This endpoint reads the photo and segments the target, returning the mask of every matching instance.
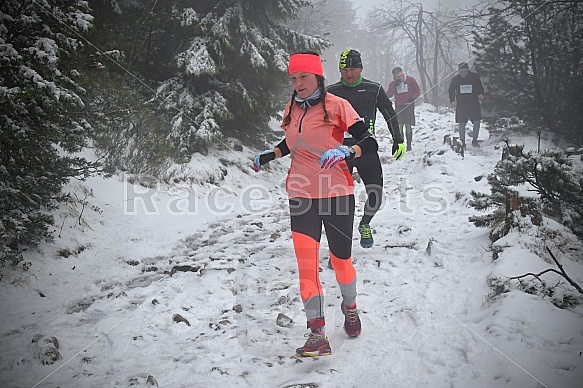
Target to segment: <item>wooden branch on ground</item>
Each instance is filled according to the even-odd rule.
[[[561,271],[561,275],[575,288],[577,289],[579,293],[583,294],[583,289],[573,280],[568,276],[564,270],[562,265],[560,264],[551,251],[547,246],[546,248],[548,252]]]
[[[537,274],[532,273],[528,273],[521,275],[508,278],[511,280],[519,279],[518,280],[527,276],[532,276],[541,282],[541,284],[545,285],[545,282],[539,277],[548,272],[553,272],[560,275],[568,281],[570,285],[572,285],[579,293],[583,294],[583,289],[573,280],[568,276],[564,270],[562,265],[558,261],[552,253],[550,249],[547,246],[546,249],[551,256],[553,260],[559,268],[559,270],[552,268],[547,269]]]
[[[560,272],[554,269],[550,268],[543,271],[537,274],[531,273],[530,272],[522,275],[512,277],[508,278],[511,280],[515,280],[515,279],[519,280],[524,277],[528,276],[532,276],[536,278],[545,286],[545,282],[539,277],[545,273],[550,272],[554,272],[560,275],[562,275]]]

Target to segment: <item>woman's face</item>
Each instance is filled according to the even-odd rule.
[[[311,96],[315,92],[318,87],[318,81],[315,74],[311,73],[301,72],[295,72],[290,75],[292,85],[300,98],[307,98]]]

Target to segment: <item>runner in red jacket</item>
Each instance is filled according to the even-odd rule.
[[[396,67],[392,70],[393,80],[388,87],[387,91],[387,95],[389,98],[394,96],[395,105],[395,109],[397,113],[400,130],[406,134],[407,144],[407,151],[411,151],[412,135],[412,126],[415,125],[415,102],[420,97],[421,93],[420,89],[416,81],[413,77],[405,75],[401,67]],[[406,131],[403,131],[403,127],[405,127]]]

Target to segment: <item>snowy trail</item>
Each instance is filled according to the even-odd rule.
[[[354,372],[366,370],[367,379],[382,381],[390,376],[393,386],[448,386],[459,377],[450,373],[457,368],[464,377],[472,367],[467,364],[467,349],[474,340],[460,329],[437,305],[427,299],[433,289],[439,290],[438,297],[443,300],[444,291],[457,289],[457,283],[447,271],[436,266],[426,255],[424,249],[394,248],[384,249],[382,241],[372,250],[355,249],[364,332],[360,338],[353,340],[346,339],[341,327],[343,318],[338,308],[340,300],[332,270],[324,269],[321,276],[327,291],[328,319],[334,323],[328,330],[334,353],[330,358],[296,361],[292,356],[305,331],[303,313],[295,277],[296,265],[290,240],[286,206],[284,202],[259,221],[254,214],[213,224],[210,232],[196,234],[186,239],[181,253],[157,261],[159,269],[169,271],[178,264],[199,267],[198,272],[178,272],[145,288],[126,289],[119,316],[105,319],[88,318],[100,311],[98,300],[86,312],[85,324],[97,319],[96,332],[104,332],[132,308],[131,304],[143,306],[130,313],[128,318],[87,350],[86,378],[92,386],[103,382],[103,377],[91,372],[93,368],[107,370],[120,384],[137,378],[135,370],[124,370],[123,357],[133,357],[144,369],[143,378],[152,375],[166,386],[171,386],[172,376],[189,373],[197,377],[193,386],[206,386],[210,384],[276,386],[313,383],[319,386],[332,386],[342,383],[357,387],[363,376]],[[284,328],[274,325],[278,310],[289,316],[297,323],[292,328]],[[167,326],[149,325],[149,317],[154,314],[167,316]],[[298,380],[281,377],[280,367],[297,369]],[[150,340],[164,343],[165,354],[159,354],[158,346],[152,346],[157,354],[148,351]],[[189,321],[191,327],[171,321],[174,314],[179,314]],[[71,378],[78,376],[78,362],[70,368]],[[424,279],[434,279],[438,284],[423,284]],[[209,361],[216,368],[207,376]],[[370,362],[379,362],[379,368],[370,369]],[[241,314],[232,309],[241,304]],[[197,368],[199,357],[206,361]],[[67,373],[66,368],[59,375],[59,380]],[[426,276],[428,272],[436,271],[432,277]],[[196,305],[207,305],[198,310]],[[209,306],[213,314],[208,316]]]
[[[263,213],[241,212],[234,216],[200,217],[195,233],[185,233],[193,219],[176,220],[153,219],[169,235],[182,240],[147,241],[158,237],[148,224],[123,225],[128,219],[113,220],[104,227],[131,228],[133,238],[123,248],[124,235],[111,234],[111,242],[100,251],[89,249],[80,256],[88,260],[61,259],[56,268],[64,273],[75,262],[83,291],[73,281],[45,284],[56,299],[65,301],[62,306],[49,305],[45,308],[32,288],[22,288],[29,304],[21,312],[15,303],[7,306],[22,316],[35,313],[35,323],[11,324],[14,328],[2,334],[9,346],[0,358],[3,369],[0,381],[15,387],[100,387],[109,386],[132,387],[277,387],[281,388],[352,387],[536,387],[568,385],[548,385],[537,378],[544,357],[530,357],[530,352],[558,355],[553,364],[556,382],[577,368],[566,362],[574,320],[565,320],[559,334],[548,334],[544,343],[536,342],[542,335],[524,322],[531,318],[524,312],[508,313],[506,304],[489,305],[487,280],[494,266],[489,248],[488,229],[476,229],[467,219],[476,212],[467,206],[471,190],[488,192],[485,174],[491,171],[499,156],[491,137],[481,150],[470,149],[464,158],[443,145],[443,134],[452,132],[451,116],[424,111],[415,133],[414,151],[398,162],[389,157],[390,142],[381,137],[381,157],[384,162],[385,202],[372,224],[376,246],[370,249],[361,248],[355,230],[353,255],[358,278],[358,304],[364,331],[358,339],[348,339],[342,329],[341,299],[333,271],[327,268],[327,242],[323,234],[321,249],[321,278],[326,295],[327,330],[333,353],[330,357],[296,360],[293,352],[304,343],[305,321],[290,230],[287,199],[279,196]],[[21,359],[19,347],[30,347],[30,333],[48,333],[59,338],[62,360],[52,365],[31,367],[25,376],[18,375],[19,367],[32,365],[30,360]],[[294,321],[288,325],[276,324],[280,312]],[[277,182],[282,171],[274,169],[267,180]],[[557,309],[547,302],[548,317],[557,316]],[[520,292],[512,298],[537,298]],[[361,215],[363,201],[358,199],[357,218]],[[357,197],[363,192],[362,184],[357,185]],[[557,325],[557,319],[542,324]]]
[[[282,200],[261,217],[249,214],[213,223],[203,232],[184,238],[182,252],[157,261],[158,270],[169,272],[176,266],[196,266],[197,272],[179,272],[159,282],[155,306],[144,299],[143,292],[127,296],[145,305],[134,312],[122,332],[108,335],[109,341],[101,341],[102,352],[139,358],[144,370],[166,386],[172,386],[173,375],[191,374],[196,377],[195,387],[216,384],[230,386],[293,386],[297,384],[320,386],[359,386],[365,372],[367,381],[384,381],[380,386],[414,387],[422,386],[447,387],[479,373],[480,367],[469,364],[468,353],[479,341],[460,322],[466,320],[468,302],[459,288],[466,275],[482,265],[479,249],[471,253],[463,252],[465,245],[451,240],[455,225],[467,221],[467,213],[461,205],[452,225],[435,230],[435,220],[428,220],[424,229],[407,230],[407,215],[397,221],[397,229],[383,218],[375,226],[376,247],[369,250],[361,249],[355,236],[355,260],[358,273],[359,305],[362,311],[363,335],[355,340],[347,339],[342,330],[342,315],[339,308],[340,298],[333,272],[326,268],[327,250],[325,237],[322,244],[322,281],[327,292],[328,333],[333,349],[333,357],[298,361],[293,356],[294,349],[302,343],[306,327],[297,283],[296,266],[290,236],[286,201]],[[406,177],[416,188],[425,186],[424,176],[409,175],[407,163],[391,163],[386,170],[387,182],[394,175]],[[107,369],[122,382],[135,378],[135,371],[119,370],[115,359],[108,359]],[[146,326],[150,314],[167,315],[167,327]],[[295,324],[289,328],[276,326],[275,321],[278,311],[294,319]],[[161,341],[166,345],[164,354],[149,354],[148,341]],[[420,206],[421,191],[410,190],[409,206]],[[171,321],[175,313],[183,316],[191,326]],[[431,256],[425,252],[429,239],[434,239]],[[139,349],[139,354],[130,356],[132,348]],[[281,375],[281,367],[292,369]],[[208,362],[214,366],[208,376]],[[394,248],[395,243],[410,247]],[[399,205],[389,201],[387,207]],[[412,162],[420,163],[417,157]]]

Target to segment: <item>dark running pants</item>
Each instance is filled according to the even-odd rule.
[[[319,276],[320,261],[319,255],[322,224],[325,230],[330,252],[330,256],[340,290],[345,303],[351,306],[356,300],[356,271],[352,262],[352,237],[355,202],[353,195],[339,197],[311,199],[307,198],[289,198],[292,238],[298,265],[301,297],[303,302],[308,323],[315,319],[324,317],[324,296]]]
[[[365,186],[367,197],[364,209],[364,214],[359,223],[361,225],[366,224],[370,224],[370,222],[379,209],[382,203],[383,185],[383,173],[378,153],[376,151],[375,153],[364,155],[348,162],[351,174],[355,167]]]

